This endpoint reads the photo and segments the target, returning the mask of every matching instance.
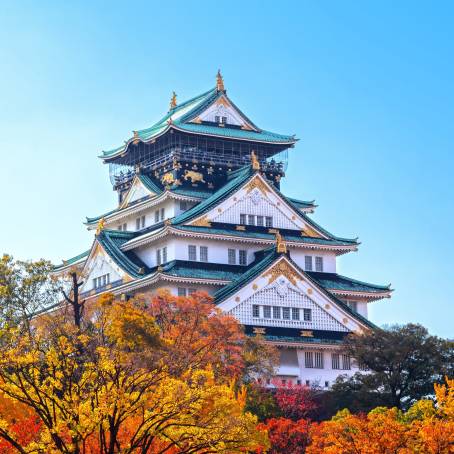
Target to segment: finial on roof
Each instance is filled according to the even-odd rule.
[[[260,163],[258,160],[256,155],[254,151],[252,151],[251,154],[251,162],[253,170],[260,170]]]
[[[98,223],[96,233],[96,235],[99,235],[104,228],[106,222],[104,217],[98,221]]]
[[[277,252],[280,253],[287,253],[287,248],[286,244],[278,230],[278,232],[276,234],[276,244]]]
[[[225,91],[223,78],[219,69],[216,76],[217,84],[217,91]]]
[[[170,110],[174,109],[177,105],[177,96],[174,90],[173,92],[170,103]]]

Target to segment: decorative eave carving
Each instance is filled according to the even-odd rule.
[[[297,281],[301,279],[298,273],[291,266],[286,260],[281,260],[272,267],[265,273],[261,276],[269,279],[269,284],[275,281],[281,275],[285,277],[294,285],[296,285]]]
[[[191,223],[190,225],[194,226],[207,227],[211,227],[211,223],[207,216],[203,216],[203,217],[196,220]]]
[[[269,192],[271,192],[267,185],[264,183],[258,175],[257,175],[245,186],[247,193],[249,193],[256,188],[258,189],[265,195]]]

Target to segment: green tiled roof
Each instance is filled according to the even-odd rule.
[[[262,229],[260,232],[258,228],[253,229],[249,226],[245,226],[245,230],[237,230],[235,225],[222,224],[222,228],[216,226],[216,223],[212,223],[212,227],[208,227],[187,225],[176,225],[173,227],[179,230],[196,232],[217,235],[223,235],[234,236],[242,238],[253,238],[271,240],[275,240],[275,234],[269,233],[267,229]],[[346,246],[357,245],[356,240],[347,240],[327,239],[300,235],[293,231],[293,234],[287,233],[280,228],[280,231],[286,241],[313,244],[340,246]]]
[[[311,272],[307,272],[308,275],[316,281],[323,287],[332,290],[340,290],[358,292],[365,292],[380,293],[390,291],[390,286],[377,285],[368,283],[350,278],[334,273]]]
[[[106,252],[119,267],[135,278],[141,278],[150,271],[148,268],[133,252],[123,252],[120,248],[123,244],[135,236],[135,232],[129,232],[105,229],[98,234],[96,238]]]
[[[90,250],[88,250],[71,258],[67,260],[62,260],[62,264],[54,266],[54,270],[57,271],[62,268],[69,266],[79,261],[84,258],[88,257]]]
[[[301,209],[304,208],[312,208],[316,207],[315,203],[314,202],[316,201],[304,201],[297,199],[285,196],[286,200],[296,207],[297,208]]]
[[[195,134],[199,134],[243,140],[290,145],[296,142],[295,136],[291,136],[278,134],[257,128],[233,103],[229,98],[229,101],[240,113],[256,130],[246,130],[236,127],[232,127],[228,125],[221,127],[210,124],[200,124],[191,122],[197,115],[211,104],[219,97],[227,94],[214,88],[204,93],[178,105],[170,111],[156,123],[148,128],[136,131],[134,137],[130,138],[125,144],[112,150],[102,152],[101,158],[108,159],[122,153],[127,149],[129,144],[132,140],[139,139],[145,142],[157,137],[172,128]]]
[[[214,263],[208,263],[178,260],[174,260],[162,266],[162,272],[168,275],[185,278],[193,278],[231,281],[236,279],[245,271],[246,267],[238,265],[225,265]]]
[[[159,185],[157,181],[153,180],[150,176],[141,174],[139,174],[138,178],[145,187],[150,191],[156,194],[161,194],[163,191],[163,186]]]

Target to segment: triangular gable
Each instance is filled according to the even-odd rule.
[[[123,279],[126,282],[134,279],[119,266],[112,259],[99,242],[95,240],[90,253],[85,263],[81,274],[84,278],[84,283],[81,289],[82,293],[93,288],[93,279],[106,274],[110,273],[110,283]]]
[[[243,129],[257,131],[257,129],[253,124],[228,98],[225,94],[222,94],[202,111],[197,113],[195,117],[189,119],[189,122],[196,123],[206,122],[219,123],[219,119],[226,118],[225,124],[241,127]]]
[[[229,294],[223,293],[218,305],[219,308],[234,316],[244,325],[268,326],[292,328],[303,330],[347,332],[361,332],[369,326],[369,322],[361,320],[339,302],[335,297],[331,297],[327,292],[313,281],[301,270],[291,262],[286,255],[282,254],[264,269],[260,269],[257,273]],[[280,307],[281,314],[280,318],[273,318],[273,311],[270,318],[265,318],[263,310],[265,306],[272,307]],[[299,308],[299,320],[292,320],[292,308]],[[311,309],[311,321],[304,321],[304,309]],[[290,308],[290,320],[283,317],[283,308]],[[254,316],[253,305],[261,308],[259,317]]]
[[[152,191],[147,187],[145,185],[137,175],[134,178],[133,182],[122,202],[119,208],[123,208],[134,202],[138,200],[144,199],[146,197],[153,196],[157,194],[156,192]]]
[[[268,182],[262,175],[257,172],[244,184],[226,198],[208,209],[205,213],[188,222],[189,225],[209,225],[210,222],[215,222],[235,224],[239,225],[241,222],[240,218],[241,214],[257,216],[268,216],[272,217],[272,228],[277,229],[281,229],[300,230],[304,236],[308,236],[328,239],[329,237],[326,233],[319,230],[309,223],[302,213],[282,197],[278,192],[273,185]]]

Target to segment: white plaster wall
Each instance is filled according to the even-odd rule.
[[[305,256],[312,256],[313,270],[315,272],[315,256],[323,257],[323,272],[336,273],[336,255],[331,252],[317,251],[308,249],[306,250],[298,248],[290,248],[290,255],[292,260],[301,268],[305,271]]]
[[[296,384],[297,380],[301,380],[301,384],[305,386],[307,379],[310,385],[317,385],[323,388],[325,387],[325,381],[328,381],[328,387],[331,386],[338,376],[345,375],[351,376],[359,370],[353,362],[350,370],[344,370],[332,369],[331,353],[339,353],[339,350],[317,350],[323,353],[324,369],[305,368],[305,348],[291,349],[280,348],[281,357],[280,358],[280,365],[276,373],[277,379],[283,379],[290,380]],[[308,348],[307,351],[317,351],[316,349]]]

